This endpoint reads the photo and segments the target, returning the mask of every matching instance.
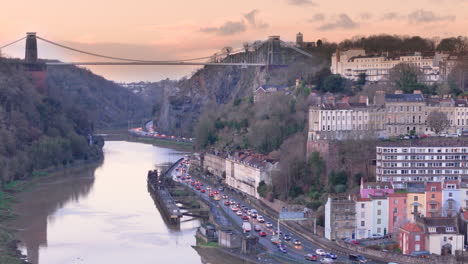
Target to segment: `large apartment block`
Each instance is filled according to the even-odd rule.
[[[422,145],[417,146],[415,142],[413,147],[409,143],[404,146],[387,145],[377,146],[376,151],[376,181],[391,182],[398,188],[405,188],[406,183],[415,182],[438,182],[450,180],[458,180],[468,177],[468,141],[464,140],[459,140],[450,145],[440,145],[436,146]]]

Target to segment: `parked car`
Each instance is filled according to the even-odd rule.
[[[272,223],[268,222],[264,225],[268,228],[272,228],[273,227]]]
[[[367,263],[367,259],[364,256],[351,254],[349,256],[349,260],[350,260],[354,263]]]
[[[379,234],[372,234],[370,238],[375,239],[381,239],[385,237]]]
[[[325,256],[327,253],[322,249],[317,249],[316,252],[317,255],[321,256]]]
[[[305,260],[314,261],[316,261],[320,258],[315,254],[308,254],[306,255],[305,256]]]

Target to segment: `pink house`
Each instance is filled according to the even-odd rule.
[[[402,226],[408,222],[407,217],[407,211],[406,209],[407,205],[406,201],[407,197],[407,193],[394,193],[388,195],[388,200],[389,198],[388,204],[389,208],[388,213],[388,218],[389,216],[388,223],[389,233],[394,233],[394,234],[398,233],[398,229]]]
[[[360,197],[363,198],[369,198],[369,195],[376,196],[383,196],[387,194],[393,194],[394,190],[392,184],[387,182],[374,182],[364,183],[363,178],[361,178],[360,191]]]

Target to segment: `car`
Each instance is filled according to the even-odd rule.
[[[272,228],[273,226],[271,222],[266,222],[265,226],[268,228]]]
[[[350,260],[354,263],[367,263],[367,259],[364,256],[352,254],[349,254],[349,260]]]
[[[381,239],[385,237],[379,234],[372,234],[370,238],[373,239]]]
[[[219,187],[218,190],[219,191],[224,191],[224,188],[223,187]]]
[[[326,254],[325,250],[321,249],[317,249],[315,253],[320,256],[326,256],[327,252]]]
[[[335,261],[333,259],[327,258],[322,258],[320,261],[320,263],[332,263]]]
[[[333,253],[329,252],[330,253],[326,253],[325,258],[336,259],[337,259],[337,255]]]
[[[237,212],[238,210],[238,208],[234,205],[230,204],[232,205],[230,207],[232,211]]]
[[[265,221],[264,217],[260,215],[257,216],[257,221],[260,223],[264,223]]]
[[[261,231],[261,226],[259,225],[255,225],[254,230],[254,231],[259,232]]]
[[[205,193],[207,191],[205,189],[201,189],[200,191],[201,193]]]
[[[250,217],[251,213],[251,210],[247,210],[246,212]]]
[[[230,204],[230,202],[229,201],[226,201],[225,200],[224,205],[229,206]]]
[[[218,201],[222,199],[217,195],[214,197],[214,200]]]
[[[267,235],[268,234],[264,231],[260,231],[259,233],[260,237],[266,237]]]
[[[219,194],[219,191],[215,190],[214,192],[215,194]]]
[[[181,177],[181,180],[186,180],[186,177]]]
[[[242,211],[238,211],[237,210],[236,215],[241,216],[243,215]]]
[[[228,199],[228,196],[227,195],[223,195],[222,198],[224,199]]]
[[[296,239],[294,239],[293,243],[295,244],[293,245],[300,246],[302,245],[302,242],[300,240]]]
[[[211,196],[211,198],[215,196],[215,194],[214,193],[210,193],[209,196],[210,198]]]
[[[251,208],[250,213],[253,218],[256,218],[258,215],[258,213],[256,209],[252,209]]]
[[[278,234],[278,230],[275,229],[273,232],[276,236]],[[279,233],[281,235],[284,233],[280,230]]]
[[[308,254],[306,255],[305,256],[305,260],[312,261],[316,261],[320,258],[315,254]]]
[[[291,240],[291,236],[287,234],[286,233],[283,237],[284,240],[289,241]]]
[[[207,186],[206,188],[209,192],[211,189],[211,187]]]
[[[201,190],[201,186],[197,185],[196,188],[197,190]]]
[[[279,251],[285,254],[287,253],[287,249],[285,247],[281,246],[277,248],[279,249]]]
[[[249,221],[249,217],[250,216],[244,215],[241,217],[243,221]]]

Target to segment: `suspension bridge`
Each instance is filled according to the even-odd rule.
[[[24,64],[32,71],[39,71],[44,70],[45,66],[82,65],[80,66],[93,65],[132,65],[136,66],[153,65],[180,65],[221,66],[238,66],[243,68],[254,67],[288,66],[282,62],[281,47],[288,47],[305,56],[312,57],[312,55],[294,46],[294,44],[281,41],[279,36],[271,36],[265,41],[257,41],[252,44],[244,44],[244,47],[235,50],[227,48],[223,49],[222,52],[208,56],[195,58],[172,60],[144,60],[111,56],[86,51],[68,46],[39,36],[34,32],[28,32],[25,37],[6,44],[0,47],[0,51],[21,41],[26,40],[25,49],[25,55]],[[54,61],[42,61],[38,59],[37,41],[39,40],[51,45],[64,49],[91,56],[111,60],[109,61],[68,62]]]

